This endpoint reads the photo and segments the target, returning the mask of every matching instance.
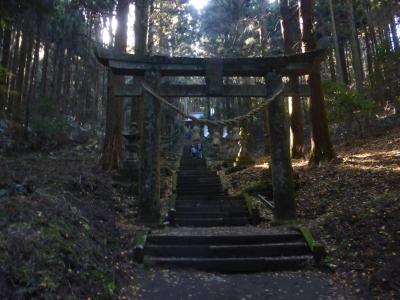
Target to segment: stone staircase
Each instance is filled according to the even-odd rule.
[[[177,197],[175,205],[176,213],[175,222],[178,227],[159,230],[154,230],[148,235],[144,249],[144,262],[151,266],[165,266],[184,267],[223,272],[243,272],[289,270],[295,270],[312,261],[313,257],[308,245],[298,230],[283,228],[261,228],[250,226],[250,220],[248,210],[243,199],[239,197],[229,197],[223,189],[218,174],[207,169],[205,159],[191,158],[189,148],[185,147],[177,182]]]

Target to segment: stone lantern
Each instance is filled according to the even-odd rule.
[[[133,184],[133,182],[138,180],[139,170],[139,159],[138,155],[139,147],[140,134],[138,130],[135,122],[133,122],[131,126],[130,130],[123,133],[123,137],[125,138],[126,143],[125,141],[126,156],[123,162],[120,172],[124,180],[128,182]]]
[[[245,167],[249,166],[254,164],[255,162],[248,151],[247,147],[248,145],[249,137],[250,135],[245,128],[246,127],[241,127],[238,135],[239,135],[240,139],[239,140],[240,149],[235,161],[234,166]]]
[[[192,142],[198,144],[196,143],[201,143],[200,127],[198,126],[194,126],[192,130]]]

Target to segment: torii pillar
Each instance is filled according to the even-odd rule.
[[[277,224],[285,224],[294,222],[296,219],[296,207],[294,195],[294,191],[293,174],[290,155],[290,139],[288,113],[286,109],[283,95],[281,95],[270,103],[268,111],[270,136],[271,154],[271,168],[273,189],[274,211],[274,222]],[[282,85],[282,80],[281,76],[274,73],[269,73],[266,78],[267,84],[267,95],[270,95],[277,86]]]
[[[141,149],[141,155],[139,177],[139,191],[138,195],[139,209],[138,222],[142,224],[158,224],[160,220],[160,159],[160,119],[161,103],[152,95],[144,90],[142,110],[141,113],[143,117],[142,134],[140,149]],[[160,80],[160,72],[151,70],[145,72],[144,80],[148,85],[157,90]]]

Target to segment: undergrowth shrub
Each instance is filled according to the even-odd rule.
[[[340,123],[348,121],[349,118],[354,119],[373,116],[377,109],[377,107],[373,100],[366,96],[357,92],[357,91],[337,82],[329,81],[324,81],[323,86],[325,94],[327,106],[327,111],[329,120],[334,123]]]
[[[328,118],[331,124],[336,124],[341,131],[344,131],[350,134],[355,134],[361,137],[365,135],[371,125],[371,121],[374,117],[378,110],[378,106],[377,103],[365,94],[358,93],[357,91],[337,82],[329,81],[325,81],[323,84],[327,107],[327,112]]]
[[[35,107],[32,118],[31,124],[33,139],[34,146],[39,147],[47,146],[50,147],[55,147],[60,146],[64,143],[66,139],[65,130],[67,123],[65,118],[57,114],[57,107],[55,102],[49,98],[46,97],[41,99],[39,103]]]

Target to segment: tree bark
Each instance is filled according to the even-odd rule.
[[[27,20],[25,20],[24,25],[24,31],[22,37],[22,42],[19,57],[18,71],[16,77],[16,91],[17,95],[14,99],[13,108],[16,110],[13,110],[13,120],[18,124],[22,125],[23,119],[23,109],[24,83],[24,78],[26,62],[29,40],[28,34],[29,30],[28,31],[29,25]]]
[[[8,73],[9,66],[10,56],[11,37],[12,33],[10,25],[6,25],[3,35],[2,55],[1,66],[2,68],[7,70]],[[8,88],[7,83],[7,78],[8,74],[7,72],[4,77],[0,78],[0,112],[4,111],[5,108],[7,104],[7,92]]]
[[[330,80],[336,82],[337,80],[336,66],[334,58],[335,54],[335,52],[332,48],[331,50],[328,54],[328,67],[330,75]]]
[[[335,47],[336,68],[336,77],[339,82],[343,84],[345,84],[344,76],[342,66],[340,54],[339,40],[336,29],[336,24],[332,0],[328,0],[329,4],[331,20],[332,33],[333,35]]]
[[[136,0],[135,7],[135,22],[134,26],[135,30],[135,54],[143,55],[147,53],[147,38],[148,32],[149,10],[149,5],[148,0]]]
[[[358,41],[358,36],[355,24],[355,20],[353,4],[353,0],[347,0],[347,5],[349,14],[348,17],[348,22],[350,30],[350,41],[352,62],[355,78],[356,88],[359,93],[362,93],[364,88],[364,75],[359,46]]]
[[[268,55],[267,51],[268,43],[267,20],[267,16],[266,13],[268,6],[267,1],[262,1],[260,16],[261,21],[260,36],[261,54],[262,56],[266,56]],[[268,109],[269,111],[268,105],[262,113],[264,129],[264,155],[266,156],[270,155],[270,150],[271,146],[270,143],[269,120],[268,116],[269,114]]]
[[[57,85],[57,76],[59,67],[59,63],[60,59],[59,58],[61,51],[60,46],[60,42],[57,42],[53,51],[52,61],[51,66],[52,64],[52,73],[51,86],[51,90],[49,95],[53,102],[55,100]]]
[[[310,87],[311,94],[309,103],[311,127],[312,128],[311,151],[309,160],[310,164],[317,164],[323,161],[327,161],[332,160],[335,156],[330,137],[326,113],[325,102],[321,81],[320,68],[319,63],[316,63],[308,77],[308,83]],[[299,4],[300,8],[299,13],[302,20],[302,26],[301,30],[302,36],[303,50],[308,51],[316,49],[316,39],[313,18],[313,0],[299,0]]]
[[[124,83],[124,77],[113,76],[109,71],[109,82],[111,85],[109,88],[107,108],[106,135],[103,150],[102,163],[104,169],[118,169],[123,155],[123,143],[122,139],[123,119],[123,101],[114,97],[113,89],[118,86]],[[119,26],[116,33],[115,42],[115,51],[125,53],[127,46],[127,23],[129,11],[129,0],[119,0],[117,6],[117,18]]]
[[[11,68],[10,68],[13,74],[15,74],[18,72],[19,58],[20,53],[21,49],[20,48],[21,30],[17,29],[17,31],[15,37],[13,49],[14,49],[13,54],[12,62],[11,64]],[[9,84],[8,82],[10,92],[9,92],[7,100],[7,106],[9,109],[10,116],[14,114],[15,108],[13,104],[14,101],[16,97],[15,93],[16,83],[16,76],[9,76],[8,78]]]
[[[28,133],[30,113],[30,107],[35,98],[34,93],[35,95],[36,85],[36,81],[37,83],[36,77],[38,66],[39,61],[40,41],[40,34],[42,27],[40,20],[38,19],[36,38],[35,47],[33,57],[33,63],[30,75],[30,82],[26,99],[25,118],[25,138],[28,139]]]
[[[369,34],[369,30],[368,27],[365,27],[365,31],[364,38],[365,36],[366,54],[367,64],[368,76],[370,81],[370,85],[371,87],[373,86],[372,77],[374,72],[373,67],[373,59],[371,47],[371,42]]]
[[[70,104],[70,93],[71,79],[71,75],[72,69],[71,71],[72,65],[71,67],[72,59],[72,50],[69,48],[67,48],[67,53],[65,61],[64,76],[63,89],[62,87],[63,92],[62,101],[62,112],[64,113],[68,113],[68,111]]]
[[[280,0],[281,27],[284,44],[284,50],[285,54],[292,54],[298,52],[300,48],[301,35],[299,25],[299,15],[297,14],[298,6],[295,0]],[[291,151],[292,157],[299,158],[304,156],[304,126],[301,103],[299,95],[288,97],[291,108],[291,114],[290,118],[292,138],[291,139]],[[289,76],[289,84],[292,86],[293,90],[298,90],[299,85],[298,76]]]
[[[22,98],[25,103],[25,109],[27,104],[28,98],[27,100],[28,95],[31,77],[32,62],[33,54],[33,50],[35,42],[35,35],[32,29],[28,30],[29,39],[27,51],[27,55],[26,64],[25,68],[26,68],[24,77],[23,92]]]
[[[148,54],[148,42],[147,35],[148,31],[149,11],[149,0],[136,0],[135,5],[135,22],[134,26],[135,36],[135,54],[140,55],[144,55]],[[143,103],[143,97],[134,97],[133,101],[131,117],[131,122],[137,121],[138,129],[140,133],[142,130],[142,119]],[[134,80],[140,81],[142,79],[137,76]]]
[[[392,17],[389,26],[390,24],[390,28],[392,40],[394,48],[394,52],[398,53],[399,51],[400,53],[400,46],[399,39],[397,33],[396,23],[394,18]]]
[[[47,81],[48,67],[49,57],[50,47],[50,43],[47,37],[47,35],[45,40],[44,47],[44,54],[43,58],[41,80],[40,93],[40,97],[46,97],[47,93]]]
[[[345,49],[346,43],[345,45],[345,40],[343,37],[339,37],[339,57],[342,71],[343,79],[344,84],[348,85],[350,82],[349,76],[348,73],[348,66],[346,58],[346,53]]]

